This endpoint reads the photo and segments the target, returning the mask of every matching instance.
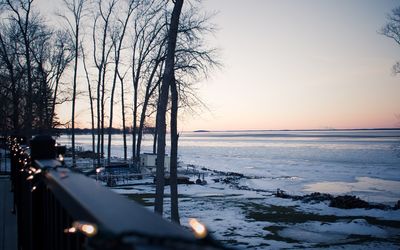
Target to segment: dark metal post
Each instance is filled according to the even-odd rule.
[[[34,137],[30,142],[31,149],[31,153],[32,163],[36,160],[47,159],[55,159],[56,157],[56,150],[55,141],[51,136],[47,135],[41,135]]]
[[[30,186],[32,191],[33,186],[35,186],[35,190],[31,192],[31,222],[32,228],[31,235],[32,249],[38,250],[45,249],[45,241],[51,240],[50,241],[54,240],[54,238],[48,239],[49,231],[49,225],[45,223],[46,214],[44,213],[49,212],[49,208],[45,209],[45,196],[46,188],[44,184],[41,179],[41,176],[36,176],[33,180]],[[56,153],[55,140],[51,136],[45,135],[40,135],[33,138],[30,143],[31,149],[31,156],[33,164],[37,160],[41,160],[56,159]]]

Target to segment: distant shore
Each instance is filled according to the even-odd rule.
[[[353,131],[393,131],[400,130],[400,128],[361,128],[339,129],[335,129],[332,128],[328,129],[264,129],[232,130],[209,130],[203,129],[188,131],[181,131],[184,133],[236,133],[240,132],[244,133],[249,132],[330,132]],[[75,134],[91,134],[93,129],[86,128],[75,128]],[[71,128],[57,128],[53,130],[58,134],[71,134]],[[122,129],[116,128],[112,128],[111,134],[121,134],[123,133]],[[145,130],[144,133],[147,134],[151,134],[154,132],[151,130]],[[126,130],[126,134],[131,134],[131,130]],[[105,132],[106,130],[108,134],[108,128],[105,128]],[[97,130],[94,131],[97,133]]]

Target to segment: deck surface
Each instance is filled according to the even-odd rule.
[[[11,183],[9,177],[5,175],[0,175],[0,250],[17,250],[17,224],[15,215],[11,213],[13,206],[13,193],[9,191]]]

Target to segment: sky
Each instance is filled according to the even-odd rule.
[[[305,129],[398,127],[400,122],[395,115],[400,113],[400,76],[394,76],[391,72],[391,67],[399,58],[400,47],[388,38],[377,33],[384,24],[386,16],[394,8],[400,5],[400,1],[378,0],[337,0],[333,1],[299,0],[268,1],[252,0],[243,1],[223,0],[207,0],[202,3],[206,11],[219,11],[213,20],[219,29],[210,41],[221,49],[220,58],[224,65],[222,69],[214,72],[209,79],[202,82],[199,87],[201,97],[208,107],[194,115],[186,114],[181,122],[183,130],[205,129],[214,130],[281,129]]]
[[[207,107],[199,107],[192,113],[181,113],[178,130],[187,131],[203,129],[210,130],[294,129],[329,129],[395,127],[400,127],[400,119],[395,116],[400,113],[400,76],[394,76],[391,71],[392,66],[400,57],[400,46],[378,32],[385,23],[387,14],[394,8],[400,5],[399,0],[268,0],[203,0],[201,6],[205,12],[218,12],[212,21],[218,28],[214,35],[207,38],[211,47],[216,47],[220,50],[219,59],[223,65],[220,69],[213,71],[208,78],[197,84],[198,94]],[[78,126],[89,127],[88,101],[81,100],[78,110]],[[68,107],[61,107],[58,111],[61,120],[69,113]],[[37,0],[41,8],[49,8],[49,2],[45,0]]]

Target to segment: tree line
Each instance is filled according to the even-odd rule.
[[[171,133],[171,192],[174,196],[172,218],[178,222],[176,176],[178,141],[179,136],[177,128],[179,109],[190,109],[201,102],[196,95],[195,83],[207,76],[213,68],[219,65],[216,49],[208,46],[206,42],[207,35],[216,30],[210,22],[211,15],[202,12],[199,7],[199,1],[188,1],[184,7],[183,0],[168,1],[162,0],[62,0],[59,8],[54,15],[40,12],[34,0],[0,0],[0,14],[2,18],[0,25],[0,126],[2,130],[31,137],[35,133],[55,133],[59,127],[67,128],[71,133],[72,155],[73,165],[76,165],[75,152],[75,135],[77,131],[77,106],[80,100],[85,99],[90,117],[92,141],[92,150],[97,153],[97,162],[100,166],[103,156],[110,161],[112,153],[112,135],[116,121],[122,124],[124,151],[124,159],[128,161],[128,150],[134,162],[139,160],[145,127],[154,127],[154,150],[162,160],[157,161],[157,194],[155,210],[162,214],[163,208],[165,137],[168,123]],[[56,113],[60,104],[71,104],[71,119],[63,125]],[[127,145],[127,136],[132,136],[132,145]]]

